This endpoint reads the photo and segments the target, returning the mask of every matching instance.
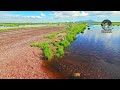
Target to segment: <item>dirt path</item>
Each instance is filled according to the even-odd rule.
[[[45,27],[41,28],[32,28],[20,30],[1,31],[0,32],[0,78],[10,78],[21,79],[19,78],[26,79],[36,79],[53,78],[60,78],[60,76],[55,73],[54,74],[52,73],[44,67],[45,65],[43,60],[42,59],[42,53],[39,49],[39,48],[34,47],[30,47],[30,44],[34,42],[39,41],[39,42],[44,40],[46,39],[42,38],[50,33],[57,31],[62,30],[65,28],[63,27]]]

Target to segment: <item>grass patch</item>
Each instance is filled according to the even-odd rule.
[[[64,54],[64,47],[59,45],[56,52],[56,57],[58,58],[62,58],[62,57]]]
[[[42,49],[43,49],[43,54],[45,58],[45,59],[50,60],[52,59],[53,54],[51,48],[50,50],[50,46],[48,42],[43,42],[45,43],[35,43],[30,46],[38,47]]]
[[[69,47],[70,46],[70,42],[69,41],[68,42],[66,38],[64,41],[63,39],[60,43],[60,45],[64,47],[65,48]]]
[[[34,43],[30,45],[33,47],[38,47],[42,49],[45,48],[43,47],[50,44],[48,42],[44,42],[42,43]]]
[[[53,55],[49,45],[45,45],[47,46],[44,46],[43,51],[44,55],[47,60],[51,60]]]
[[[44,38],[54,39],[57,35],[61,33],[66,32],[66,30],[60,30],[62,31],[58,31],[47,36]]]
[[[45,27],[51,27],[58,26],[58,24],[56,23],[0,23],[0,31],[11,30],[16,29],[14,30],[19,29],[20,29],[23,28],[21,29],[28,28],[32,28]],[[59,26],[60,26],[60,25],[59,24]]]
[[[47,38],[51,39],[55,38],[56,35],[60,33],[56,32],[55,33],[48,35],[50,36],[44,37]]]
[[[84,33],[84,31],[86,27],[87,24],[85,23],[72,23],[72,24],[70,23],[66,29],[58,32],[56,32],[52,34],[51,34],[45,38],[53,39],[48,43],[49,42],[39,43],[35,43],[31,45],[37,47],[38,47],[43,49],[44,57],[49,60],[51,60],[53,56],[57,57],[58,58],[62,58],[64,55],[64,50],[69,47],[72,42],[76,39],[76,35],[80,33]],[[60,37],[64,37],[62,39],[58,38]],[[54,48],[55,50],[52,49],[52,47],[56,47]],[[56,39],[57,37],[57,41]],[[61,35],[58,35],[59,34]],[[65,36],[62,36],[63,35]],[[54,54],[56,55],[53,55]]]
[[[57,47],[60,45],[60,42],[56,42],[54,41],[50,43]]]

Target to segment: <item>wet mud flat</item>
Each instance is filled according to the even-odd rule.
[[[67,59],[63,59],[65,60],[54,60],[54,61],[50,63],[51,67],[55,69],[55,70],[63,75],[63,79],[109,79],[110,77],[110,75],[106,72],[104,72],[101,68],[101,70],[96,68],[91,65],[91,67],[89,64],[85,63],[78,63],[78,62]],[[74,75],[78,73],[80,76],[77,76],[77,77]]]

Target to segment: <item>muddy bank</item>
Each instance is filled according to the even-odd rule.
[[[65,73],[61,72],[56,68],[52,65],[58,66],[57,65],[53,60],[53,62],[49,62],[44,60],[42,64],[42,69],[43,69],[45,73],[47,73],[49,77],[49,79],[68,79],[68,76],[65,75]]]
[[[91,68],[93,66],[90,66],[86,63],[80,63],[73,61],[72,61],[68,59],[63,59],[65,60],[55,60],[50,63],[51,67],[58,71],[58,72],[63,74],[64,75],[63,80],[64,78],[71,79],[109,79],[110,78],[108,74],[106,74],[106,72],[99,70]],[[78,77],[77,77],[73,75],[77,73],[81,75]]]

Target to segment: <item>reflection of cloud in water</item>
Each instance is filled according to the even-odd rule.
[[[119,31],[120,28],[116,27],[114,27],[114,31],[113,29],[112,33],[101,33],[101,27],[100,26],[98,28],[98,26],[93,29],[91,30],[85,30],[87,31],[83,34],[86,39],[87,39],[90,44],[92,40],[92,43],[99,44],[103,44],[106,49],[114,50],[116,52],[120,50],[119,44],[118,44],[120,41],[120,29]]]
[[[98,29],[96,30],[87,30],[85,34],[84,32],[84,37],[88,39],[89,42],[93,41],[93,39],[96,44],[101,36],[101,33],[98,27],[97,27],[93,29]]]
[[[104,35],[105,39],[110,40],[111,40],[112,34],[113,33],[105,33]]]
[[[98,34],[95,34],[95,38],[94,36],[95,40],[95,43],[98,43],[99,37],[102,35]]]
[[[108,47],[114,49],[118,48],[119,50],[119,44],[118,44],[120,41],[120,33],[119,28],[116,28],[116,29],[111,32],[113,33],[105,33],[103,37],[104,38],[101,38],[104,43],[104,46],[105,44],[107,48]]]

